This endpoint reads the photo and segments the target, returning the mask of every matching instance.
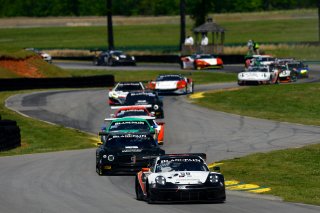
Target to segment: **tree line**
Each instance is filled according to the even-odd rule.
[[[0,17],[15,17],[19,16],[34,17],[61,16],[106,16],[106,0],[52,0],[48,1],[40,0],[0,0]],[[278,10],[302,8],[316,8],[319,1],[317,0],[235,0],[185,0],[186,4],[186,14],[196,14],[197,12],[201,13],[204,8],[210,13],[251,12],[255,11]],[[141,15],[159,16],[162,15],[179,15],[179,8],[180,0],[113,0],[112,5],[112,15],[119,15],[130,16]]]

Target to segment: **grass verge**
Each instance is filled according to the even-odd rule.
[[[319,168],[320,156],[320,144],[313,145],[307,146],[302,148],[273,151],[269,153],[259,153],[240,158],[224,161],[223,162],[224,164],[220,166],[222,172],[227,180],[240,180],[246,183],[253,183],[262,186],[268,186],[272,190],[266,193],[281,197],[286,201],[303,203],[316,205],[320,205],[320,172]]]
[[[286,84],[263,86],[256,86],[244,88],[239,90],[215,92],[210,93],[210,92],[204,94],[204,98],[196,99],[194,101],[195,103],[215,110],[247,116],[262,118],[266,119],[311,125],[320,125],[320,116],[319,112],[320,104],[320,83],[314,83],[312,84]]]
[[[191,77],[196,84],[206,84],[210,83],[229,82],[235,81],[236,77],[236,73],[221,73],[213,71],[211,72],[193,72],[190,76],[189,72],[181,71],[128,71],[122,71],[116,70],[118,71],[95,70],[66,70],[72,76],[84,76],[103,75],[110,74],[115,76],[115,82],[122,81],[149,81],[154,79],[160,74],[180,74]]]
[[[267,153],[259,153],[240,158],[223,161],[222,171],[228,181],[234,179],[244,182],[270,187],[272,190],[267,193],[282,197],[286,201],[320,205],[320,174],[319,170],[320,154],[320,143],[299,148],[274,151]],[[244,88],[239,90],[212,92],[204,93],[204,98],[194,99],[195,103],[208,108],[231,113],[267,119],[313,125],[320,125],[320,116],[318,112],[320,105],[320,83],[312,84],[287,84],[264,86],[256,86]]]
[[[48,152],[68,150],[82,149],[89,148],[93,148],[97,137],[91,135],[80,131],[63,127],[64,126],[53,125],[30,118],[24,117],[6,108],[4,105],[5,100],[9,97],[17,93],[18,92],[0,92],[0,112],[2,119],[9,119],[16,120],[21,130],[22,146],[13,150],[0,152],[0,156],[4,156],[26,154]],[[31,92],[29,91],[23,91],[26,92]]]

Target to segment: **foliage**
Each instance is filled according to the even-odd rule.
[[[102,16],[106,15],[106,0],[96,0],[92,1],[82,0],[53,0],[49,1],[27,0],[1,0],[0,17],[30,16],[33,17],[58,16],[90,16],[95,15]],[[269,10],[294,9],[297,8],[315,8],[317,4],[317,0],[305,0],[303,1],[297,0],[225,0],[186,0],[187,6],[187,13],[197,17],[202,20],[208,12],[214,13],[231,12],[245,12]],[[113,14],[130,16],[135,15],[175,15],[179,14],[179,4],[180,0],[125,0],[117,1],[113,0]]]

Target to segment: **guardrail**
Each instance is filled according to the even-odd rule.
[[[13,90],[38,89],[59,88],[75,88],[98,87],[107,87],[114,86],[114,82],[115,80],[113,75],[102,75],[100,76],[76,77],[51,78],[24,78],[4,79],[0,79],[0,91]]]

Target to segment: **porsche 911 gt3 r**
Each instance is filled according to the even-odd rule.
[[[136,176],[135,187],[137,200],[146,200],[150,203],[159,202],[185,202],[189,201],[193,202],[197,201],[216,202],[224,202],[226,198],[224,177],[221,173],[209,171],[204,159],[196,154],[176,154],[172,155],[163,155],[156,158],[150,168],[143,168]]]
[[[270,84],[279,83],[279,76],[278,78],[279,72],[274,69],[273,69],[269,66],[250,66],[248,69],[243,72],[240,72],[238,75],[238,85],[244,85],[252,83],[255,84]]]
[[[181,68],[184,69],[194,69],[198,70],[202,69],[219,68],[223,68],[223,63],[222,59],[213,55],[209,54],[193,54],[193,55],[182,57],[181,58]]]
[[[159,75],[156,79],[156,80],[150,82],[149,84],[149,88],[159,93],[160,94],[184,94],[193,93],[194,91],[194,84],[191,78],[188,78],[183,76],[179,74],[162,74],[164,75]]]
[[[113,89],[109,91],[108,96],[109,100],[109,104],[110,106],[115,105],[122,105],[124,102],[128,93],[132,91],[144,91],[145,89],[145,88],[142,82],[120,82],[116,84],[116,85]]]
[[[156,120],[153,114],[149,113],[147,109],[145,107],[141,106],[123,106],[125,107],[120,107],[116,112],[115,114],[111,114],[112,119],[113,118],[125,118],[123,117],[130,118],[139,118],[146,119],[149,123],[155,130],[156,131],[157,139],[159,145],[163,145],[164,139],[164,131],[165,123],[160,121]]]

